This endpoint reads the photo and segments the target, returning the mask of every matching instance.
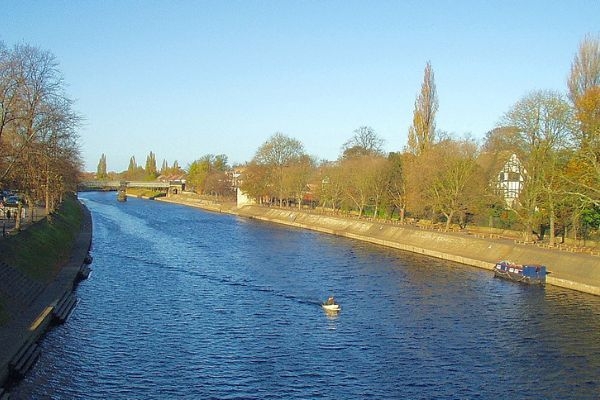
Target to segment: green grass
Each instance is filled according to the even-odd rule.
[[[0,259],[10,265],[19,269],[33,279],[42,282],[47,282],[56,275],[61,265],[68,260],[76,236],[79,231],[83,215],[77,200],[74,196],[67,196],[58,210],[45,219],[30,226],[18,233],[0,240]]]

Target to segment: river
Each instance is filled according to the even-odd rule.
[[[114,193],[80,193],[93,218],[93,274],[76,289],[80,303],[67,322],[51,330],[41,342],[42,355],[34,368],[12,392],[12,399],[403,399],[599,399],[600,387],[600,298],[555,287],[531,287],[493,278],[492,272],[347,239],[172,204],[136,199],[118,204]],[[319,304],[333,294],[343,308],[337,316],[326,315]]]

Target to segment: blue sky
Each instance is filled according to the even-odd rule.
[[[481,139],[513,104],[532,90],[548,89],[566,92],[566,78],[579,44],[586,34],[600,34],[600,1],[552,1],[232,1],[97,1],[3,0],[0,39],[8,46],[23,42],[51,51],[57,58],[76,110],[85,118],[80,131],[82,153],[87,171],[95,171],[101,154],[106,154],[109,170],[120,171],[127,168],[131,155],[143,166],[150,151],[155,153],[160,167],[163,159],[185,166],[205,154],[226,154],[232,164],[251,160],[259,146],[277,131],[302,141],[308,153],[320,159],[337,159],[342,145],[359,126],[370,125],[385,142],[385,151],[399,151],[405,146],[416,96],[420,89],[426,61],[432,62],[439,100],[437,128],[457,136],[468,134]]]

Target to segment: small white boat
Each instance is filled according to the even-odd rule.
[[[323,309],[328,312],[337,312],[341,309],[340,305],[336,303],[333,296],[330,296],[322,305]]]
[[[340,311],[341,308],[339,304],[322,304],[323,309],[326,311],[335,312]]]

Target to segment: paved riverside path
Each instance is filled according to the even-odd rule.
[[[84,205],[80,203],[83,214],[82,225],[73,247],[69,260],[61,269],[53,281],[46,285],[41,292],[20,310],[7,310],[12,317],[4,326],[0,326],[0,383],[4,383],[8,376],[10,362],[25,342],[30,341],[34,342],[42,336],[50,324],[52,317],[49,307],[54,307],[64,294],[72,291],[82,265],[91,245],[92,233],[92,222],[90,212]]]
[[[0,208],[0,229],[2,230],[2,234],[7,235],[11,233],[14,230],[16,222],[14,216],[17,211],[17,207],[4,207],[6,206]],[[28,225],[30,225],[46,217],[47,213],[45,207],[36,206],[32,208],[26,207],[24,209],[24,214],[25,214],[21,220],[21,229],[26,229]],[[1,240],[3,235],[0,235],[0,240]]]

